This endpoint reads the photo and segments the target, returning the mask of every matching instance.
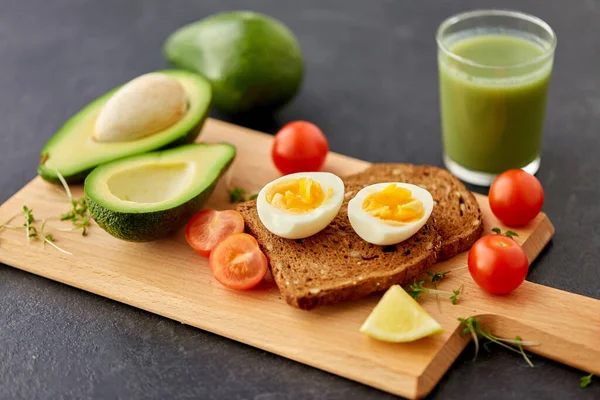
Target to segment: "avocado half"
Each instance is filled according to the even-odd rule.
[[[234,145],[223,144],[190,144],[171,149],[133,156],[102,165],[92,171],[85,180],[85,197],[92,216],[99,226],[114,237],[127,241],[142,242],[155,240],[165,236],[184,225],[204,204],[213,191],[219,179],[233,161],[236,151]]]
[[[193,142],[198,137],[209,111],[212,95],[210,83],[197,74],[181,70],[164,70],[159,72],[176,79],[181,83],[186,93],[188,101],[188,108],[184,116],[177,122],[162,131],[139,139],[121,142],[98,142],[91,136],[94,132],[96,120],[104,105],[119,88],[114,89],[93,101],[72,117],[58,130],[42,149],[38,173],[43,179],[55,183],[59,182],[56,170],[69,182],[81,182],[93,168],[101,164],[133,155]]]

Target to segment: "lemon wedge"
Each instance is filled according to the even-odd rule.
[[[398,285],[390,287],[365,321],[360,329],[361,332],[366,334],[373,338],[384,341],[393,342],[409,342],[434,334],[441,333],[443,330],[440,324],[434,319],[422,308],[420,304]]]

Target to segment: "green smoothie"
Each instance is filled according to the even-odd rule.
[[[444,148],[446,156],[459,165],[470,170],[494,174],[513,168],[523,167],[536,160],[540,153],[547,92],[553,59],[528,64],[547,52],[541,44],[520,37],[501,34],[484,34],[458,39],[448,46],[449,52],[477,64],[463,63],[444,54],[439,55],[440,97]]]

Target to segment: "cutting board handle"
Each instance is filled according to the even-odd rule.
[[[523,340],[538,342],[538,346],[527,347],[526,351],[538,354],[590,373],[600,374],[600,301],[590,298],[531,283],[526,281],[523,286],[516,291],[514,296],[510,296],[498,303],[495,312],[481,315],[481,323],[497,336],[505,338],[514,338],[519,335]]]

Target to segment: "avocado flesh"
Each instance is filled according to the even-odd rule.
[[[235,156],[235,147],[229,144],[190,144],[171,149],[133,156],[102,165],[92,171],[85,180],[85,197],[92,216],[99,226],[113,236],[126,241],[143,242],[155,240],[165,236],[184,225],[204,204],[213,191],[219,179],[228,168]]]
[[[209,111],[212,93],[210,83],[196,74],[180,70],[165,70],[160,72],[177,79],[185,89],[188,100],[188,109],[181,119],[163,131],[135,140],[120,142],[98,142],[91,136],[94,132],[96,120],[106,102],[119,88],[114,89],[90,103],[79,112],[68,120],[46,144],[41,152],[41,160],[38,169],[38,173],[43,179],[56,183],[60,182],[56,173],[57,169],[68,182],[81,182],[92,169],[101,164],[125,157],[159,149],[193,142],[198,136]]]

